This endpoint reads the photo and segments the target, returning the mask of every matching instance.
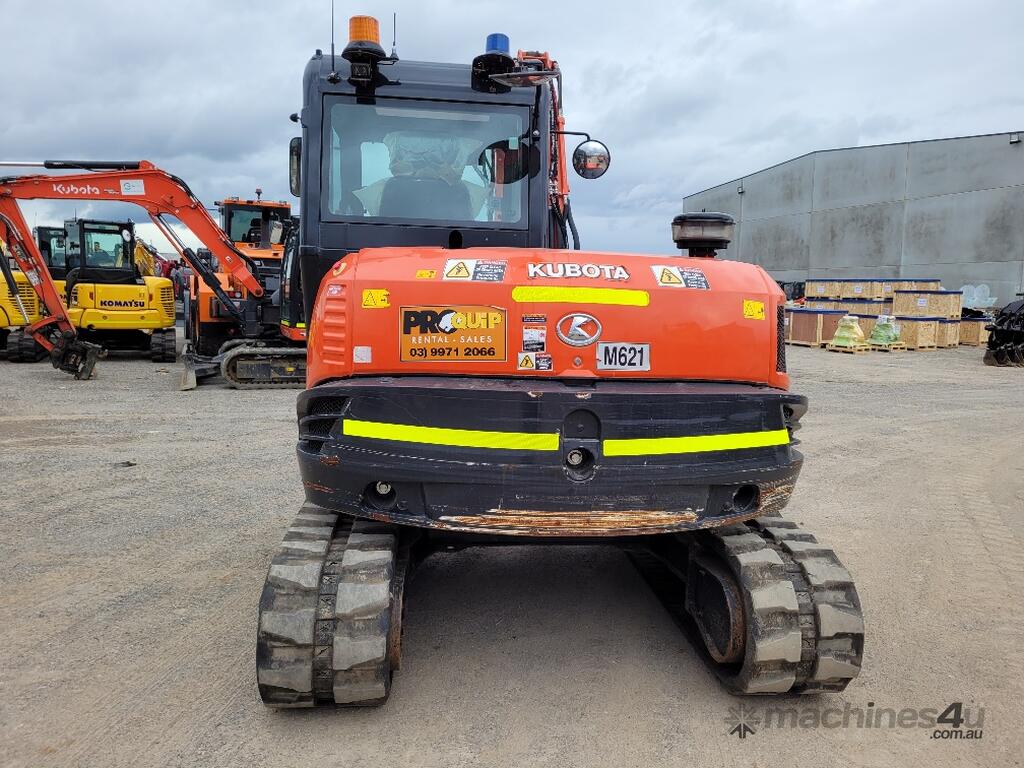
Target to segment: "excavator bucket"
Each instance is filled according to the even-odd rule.
[[[179,390],[184,391],[192,390],[197,387],[200,380],[215,376],[220,373],[220,363],[218,358],[206,358],[198,355],[191,340],[186,340],[182,352],[181,357],[184,365]]]
[[[97,361],[106,356],[106,350],[99,345],[79,340],[71,340],[64,344],[55,345],[50,354],[53,367],[71,374],[78,380],[87,380],[92,377]]]

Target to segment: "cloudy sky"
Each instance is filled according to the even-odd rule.
[[[1024,6],[1019,0],[878,0],[665,0],[642,3],[579,2],[533,3],[479,0],[397,0],[356,4],[337,0],[338,38],[344,43],[348,14],[377,14],[389,39],[392,11],[398,12],[398,54],[407,59],[471,62],[489,32],[505,31],[516,47],[550,50],[564,70],[567,129],[588,131],[611,146],[613,163],[606,177],[591,182],[574,178],[574,207],[585,248],[670,253],[669,219],[681,210],[682,196],[816,149],[1024,129],[1024,88],[1020,87]],[[330,49],[330,0],[263,2],[181,0],[130,4],[98,1],[0,0],[4,58],[0,76],[0,160],[147,159],[186,179],[206,204],[229,194],[249,195],[258,185],[269,198],[287,199],[287,142],[296,129],[287,116],[301,107],[301,73],[314,48]],[[51,203],[31,203],[23,206],[31,224],[56,223],[74,211]],[[78,214],[145,219],[142,209],[78,205]]]

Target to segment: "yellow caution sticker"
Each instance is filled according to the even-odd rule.
[[[416,279],[433,279],[436,277],[437,271],[433,269],[421,269],[416,271],[415,276]]]
[[[449,260],[445,270],[444,279],[463,279],[468,280],[472,278],[472,273],[465,260]]]
[[[535,353],[529,352],[523,352],[518,355],[518,361],[517,368],[520,370],[536,370],[536,366]]]
[[[364,289],[362,292],[362,307],[370,309],[375,308],[386,308],[390,306],[389,297],[389,291],[382,289]]]
[[[765,320],[765,306],[763,302],[754,300],[745,300],[743,302],[743,315],[745,319],[761,320]]]
[[[663,267],[658,278],[658,283],[662,285],[682,285],[683,282],[677,272],[670,270],[666,267]]]

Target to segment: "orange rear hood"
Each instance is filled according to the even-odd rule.
[[[456,250],[405,247],[366,249],[346,257],[326,275],[318,292],[309,339],[308,385],[359,375],[442,375],[695,380],[750,382],[788,389],[788,377],[779,368],[782,293],[773,280],[756,265],[713,259],[544,249],[486,248]]]

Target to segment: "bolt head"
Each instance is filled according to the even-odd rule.
[[[571,466],[580,466],[584,460],[584,455],[582,451],[578,449],[574,449],[569,451],[566,457],[567,463]]]
[[[388,495],[391,491],[392,487],[389,483],[382,481],[376,483],[376,491],[379,495],[384,496]]]

